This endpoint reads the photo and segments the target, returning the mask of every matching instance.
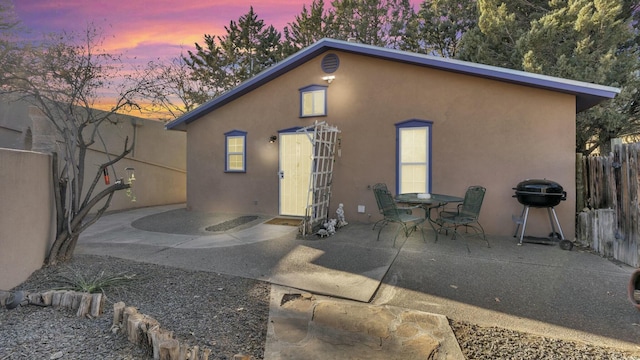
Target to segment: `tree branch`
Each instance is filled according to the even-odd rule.
[[[128,135],[124,142],[124,148],[123,152],[113,159],[112,160],[102,164],[98,169],[89,189],[81,206],[83,208],[87,205],[90,200],[92,194],[103,173],[103,170],[116,163],[122,159],[132,151],[134,145],[133,141],[129,148],[127,148],[128,140]]]

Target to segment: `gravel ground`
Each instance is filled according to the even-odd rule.
[[[113,275],[123,273],[136,274],[134,281],[108,290],[104,315],[96,319],[78,318],[70,310],[27,306],[11,310],[0,308],[0,360],[17,359],[125,359],[129,360],[150,359],[149,354],[137,346],[129,343],[123,335],[110,333],[114,302],[122,301],[157,319],[163,328],[173,331],[179,340],[213,350],[210,359],[233,359],[235,354],[249,355],[256,359],[263,359],[267,327],[270,285],[259,281],[213,273],[189,271],[158,265],[141,263],[109,257],[78,255],[69,265],[42,268],[16,289],[35,291],[49,290],[56,287],[56,279],[61,274],[77,273]],[[640,360],[640,354],[634,355],[611,349],[541,337],[499,328],[488,328],[451,320],[452,327],[467,359],[593,359]]]
[[[91,275],[101,272],[114,275],[122,273],[136,274],[134,281],[106,291],[107,299],[104,315],[96,319],[78,318],[70,310],[27,306],[11,310],[0,308],[0,359],[150,359],[149,355],[128,342],[122,334],[112,334],[110,330],[113,314],[113,303],[122,301],[159,321],[161,327],[174,332],[176,338],[187,343],[212,350],[211,359],[232,359],[236,353],[250,355],[257,359],[263,359],[269,309],[270,285],[263,282],[213,273],[189,271],[158,265],[136,262],[110,257],[80,255],[74,257],[71,263],[57,268],[44,268],[36,272],[24,283],[16,288],[31,291],[45,291],[56,287],[56,279],[60,273],[67,274],[73,271],[87,272]]]

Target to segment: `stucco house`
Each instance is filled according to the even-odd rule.
[[[620,89],[610,87],[466,62],[329,39],[324,39],[304,49],[242,84],[166,125],[166,129],[187,131],[187,207],[193,210],[304,216],[307,203],[310,173],[319,160],[305,160],[311,157],[309,136],[301,128],[313,129],[317,123],[335,135],[334,159],[326,164],[331,170],[329,214],[332,218],[339,203],[343,203],[347,222],[373,223],[380,218],[371,186],[384,181],[394,193],[423,192],[462,196],[469,185],[483,185],[487,190],[480,219],[488,234],[513,235],[512,215],[521,213],[522,207],[513,196],[513,187],[525,179],[547,178],[562,184],[569,197],[556,208],[566,238],[573,239],[575,224],[575,114],[616,96]],[[549,232],[546,212],[531,212],[527,229]]]

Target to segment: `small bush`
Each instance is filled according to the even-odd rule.
[[[105,274],[105,270],[93,274],[89,274],[71,269],[70,273],[63,273],[58,275],[55,281],[61,284],[60,289],[91,293],[105,293],[106,290],[121,286],[130,282],[136,280],[136,274],[131,274],[126,272],[110,275],[112,274]]]

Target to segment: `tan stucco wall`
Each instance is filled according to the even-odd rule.
[[[55,131],[45,117],[36,109],[23,102],[9,102],[0,100],[0,148],[11,148],[17,150],[0,149],[0,289],[12,287],[25,280],[34,270],[39,269],[42,264],[55,230],[53,226],[54,209],[51,185],[51,156],[47,155],[61,143],[56,141]],[[85,163],[85,194],[93,179],[99,165],[113,158],[122,151],[125,138],[129,137],[129,144],[135,140],[135,151],[115,165],[115,172],[109,168],[111,183],[126,176],[125,167],[134,167],[136,179],[133,190],[137,200],[133,203],[123,190],[114,194],[109,211],[186,202],[186,135],[181,132],[166,131],[162,122],[118,114],[116,124],[106,124],[101,130],[102,139],[97,138],[93,147],[88,151]],[[106,187],[101,177],[95,189],[95,195]],[[109,151],[107,155],[103,141]],[[60,156],[60,167],[64,157]],[[102,204],[92,210],[97,211]],[[19,150],[32,150],[40,152],[23,151]]]
[[[109,167],[109,173],[112,183],[118,178],[126,177],[125,168],[134,167],[136,180],[133,189],[136,199],[135,203],[122,191],[115,193],[109,211],[140,207],[179,203],[186,202],[186,137],[184,133],[165,130],[163,122],[127,117],[122,117],[116,126],[106,127],[103,137],[112,158],[122,151],[124,144],[124,140],[128,137],[130,143],[135,140],[134,151],[115,165],[115,174],[113,168]],[[99,143],[92,147],[93,151],[89,152],[86,163],[85,176],[93,179],[99,164],[106,162],[108,158],[102,145]],[[101,179],[96,190],[98,192],[106,186]],[[135,125],[135,133],[132,124],[132,118]]]
[[[128,137],[129,145],[135,141],[134,151],[115,165],[115,169],[109,167],[109,174],[112,182],[126,176],[124,169],[129,166],[134,168],[137,181],[133,184],[137,202],[131,202],[123,190],[114,194],[109,210],[115,210],[186,202],[186,136],[183,132],[165,131],[163,122],[118,114],[113,117],[116,123],[104,123],[100,128],[100,135],[88,153],[85,165],[85,191],[88,189],[99,165],[118,155],[123,149],[125,139]],[[46,153],[53,152],[56,132],[47,119],[36,109],[25,102],[10,101],[0,97],[0,147],[37,151]],[[94,194],[105,188],[104,180],[100,179]]]
[[[51,156],[39,153],[0,148],[0,197],[2,204],[0,208],[0,289],[8,290],[24,281],[33,272],[41,267],[55,232],[51,175]]]
[[[556,208],[566,237],[574,238],[575,166],[575,97],[568,95],[436,70],[338,52],[341,67],[333,74],[337,77],[328,88],[328,117],[299,119],[299,89],[312,84],[323,84],[320,63],[322,55],[188,125],[187,151],[188,155],[187,203],[192,210],[278,213],[278,144],[269,144],[268,138],[284,128],[311,125],[314,120],[325,121],[341,129],[342,156],[336,160],[331,214],[339,203],[344,203],[347,221],[374,222],[379,218],[374,197],[368,186],[385,181],[391,190],[396,188],[396,144],[394,124],[412,119],[433,121],[432,174],[432,192],[462,196],[469,185],[485,185],[487,192],[480,219],[489,234],[512,235],[515,228],[510,216],[521,213],[522,207],[513,197],[512,187],[526,178],[547,178],[559,182],[568,193],[568,199]],[[247,174],[224,174],[224,133],[235,129],[247,131]],[[526,234],[545,236],[550,230],[546,211],[533,210]],[[358,214],[356,205],[365,205],[366,213]]]

